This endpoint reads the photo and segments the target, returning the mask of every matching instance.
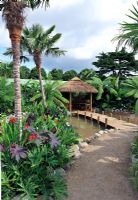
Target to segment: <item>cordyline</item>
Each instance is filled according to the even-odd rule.
[[[13,69],[14,85],[15,105],[15,109],[14,111],[16,119],[22,122],[22,117],[21,100],[21,96],[20,77],[20,47],[21,35],[23,28],[25,20],[25,14],[24,16],[25,10],[26,7],[33,9],[37,8],[40,6],[45,6],[45,7],[49,6],[49,0],[1,0],[0,3],[0,11],[2,12],[2,16],[6,24],[6,26],[9,32],[9,36],[11,40],[11,43],[13,55]]]

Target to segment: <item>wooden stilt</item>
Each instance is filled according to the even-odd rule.
[[[102,112],[103,116],[105,113],[103,110]]]
[[[77,111],[77,114],[79,120],[79,111]]]
[[[92,113],[92,93],[90,93],[90,110]]]
[[[98,125],[100,121],[100,116],[98,116],[97,119]]]
[[[72,93],[70,93],[69,102],[69,111],[72,112]]]
[[[105,127],[109,126],[108,125],[108,118],[105,118]]]
[[[85,121],[86,119],[86,115],[87,117],[86,113],[87,114],[85,110]]]

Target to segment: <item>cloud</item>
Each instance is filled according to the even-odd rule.
[[[111,40],[118,32],[119,27],[118,23],[122,22],[127,17],[124,15],[128,13],[128,9],[132,8],[132,4],[136,5],[136,0],[87,0],[50,0],[50,8],[45,9],[40,8],[34,11],[27,9],[26,25],[31,26],[35,23],[39,23],[46,29],[55,24],[56,28],[55,33],[62,33],[62,39],[56,44],[62,49],[67,50],[66,57],[56,58],[49,57],[47,58],[43,58],[43,64],[49,69],[60,66],[66,69],[74,67],[79,70],[84,67],[91,67],[91,62],[95,60],[95,56],[104,51],[111,51],[115,50],[116,44],[111,42]],[[10,41],[8,35],[8,31],[4,28],[4,24],[0,19],[0,39],[1,37],[0,45],[1,49],[10,45]]]

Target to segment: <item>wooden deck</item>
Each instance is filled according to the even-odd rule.
[[[109,126],[116,129],[121,130],[125,130],[138,131],[138,125],[126,122],[126,121],[115,119],[117,118],[107,116],[107,115],[96,113],[95,113],[88,111],[73,111],[72,114],[74,114],[78,116],[84,116],[86,118],[90,118],[91,120],[95,119],[93,120],[97,120],[97,121],[102,123],[106,125],[104,126]]]

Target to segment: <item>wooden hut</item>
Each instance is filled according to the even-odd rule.
[[[72,111],[72,93],[89,93],[90,95],[90,109],[92,112],[92,93],[97,93],[97,90],[92,86],[84,82],[77,77],[74,78],[67,82],[59,88],[60,92],[64,93],[63,92],[69,93],[69,110]]]

